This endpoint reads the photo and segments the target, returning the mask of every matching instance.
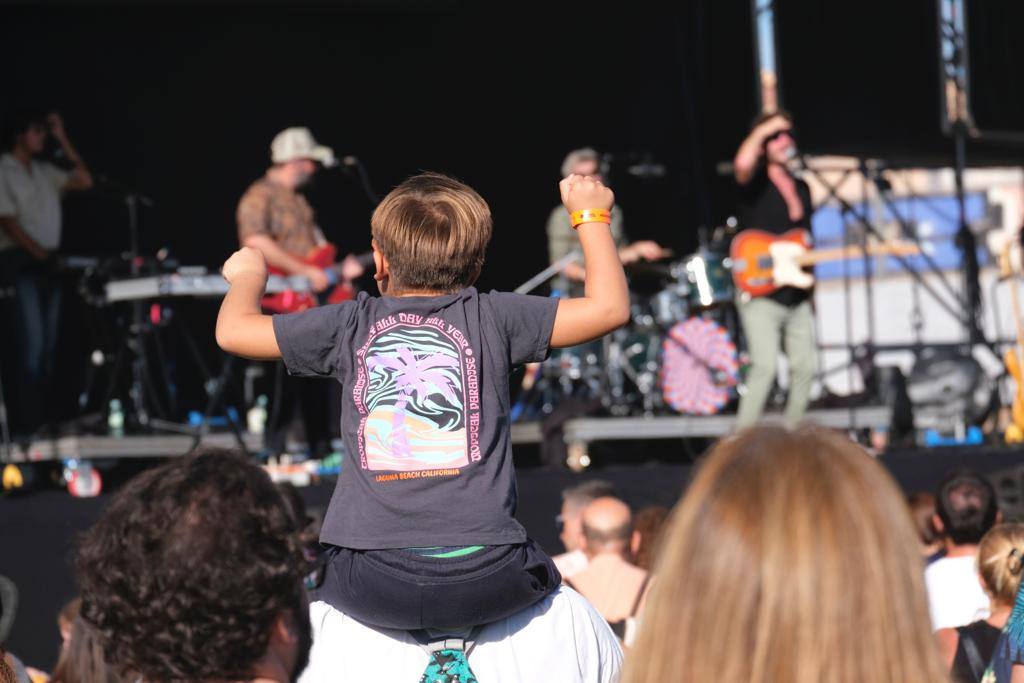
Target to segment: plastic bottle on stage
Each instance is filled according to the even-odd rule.
[[[258,435],[264,433],[267,419],[267,406],[268,400],[265,395],[260,395],[257,399],[255,405],[247,411],[247,428],[249,433]]]
[[[112,399],[109,404],[108,420],[107,421],[109,435],[115,437],[122,437],[124,434],[124,415],[121,403],[118,399]]]

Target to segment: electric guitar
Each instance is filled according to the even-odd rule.
[[[754,297],[770,294],[785,286],[809,289],[815,281],[814,275],[802,269],[826,261],[860,257],[865,251],[858,246],[814,250],[810,248],[806,230],[794,229],[779,235],[756,229],[746,229],[735,236],[730,246],[731,270],[736,287]],[[868,245],[867,250],[870,255],[914,255],[920,253],[920,248],[913,244],[894,242]]]
[[[303,263],[334,272],[337,278],[337,284],[319,293],[308,290],[289,289],[275,294],[264,296],[261,303],[265,310],[276,313],[290,313],[304,310],[321,305],[338,303],[354,298],[356,291],[352,283],[344,279],[341,273],[341,264],[336,262],[338,249],[332,244],[328,243],[313,249],[302,259]],[[364,268],[370,268],[373,264],[372,252],[366,252],[355,257]],[[267,267],[270,274],[285,275],[282,270],[272,267]]]
[[[1024,326],[1021,319],[1018,290],[1018,274],[1014,269],[1012,263],[1013,242],[1004,248],[999,260],[1001,278],[1009,279],[1012,309],[1016,332],[1016,346],[1007,350],[1003,359],[1007,369],[1014,382],[1015,387],[1011,411],[1012,423],[1004,435],[1007,443],[1019,443],[1024,440],[1024,378],[1022,378],[1022,368],[1021,355],[1024,350]]]

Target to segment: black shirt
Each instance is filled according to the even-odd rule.
[[[975,644],[979,658],[978,665],[984,670],[994,654],[1001,631],[984,621],[980,620],[956,629],[959,635],[959,641],[951,671],[953,679],[956,683],[971,683],[980,681],[980,677],[974,674],[965,643],[965,638],[970,638]]]
[[[790,219],[788,207],[785,200],[775,185],[767,175],[766,167],[762,163],[749,183],[739,186],[739,195],[738,218],[741,229],[757,229],[776,234],[781,234],[795,228],[804,228],[810,232],[810,218],[813,211],[809,187],[803,180],[795,179],[797,192],[803,208],[803,217],[795,221]],[[794,306],[810,298],[810,291],[792,287],[784,287],[766,296],[788,306]]]

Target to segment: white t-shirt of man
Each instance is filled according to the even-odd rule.
[[[484,626],[477,636],[467,659],[470,667],[479,680],[488,683],[555,681],[562,683],[612,683],[618,680],[622,659],[622,650],[608,625],[587,601],[573,590],[563,586],[538,603],[507,618]],[[313,644],[308,665],[298,683],[342,683],[350,681],[389,681],[414,683],[420,680],[429,663],[429,656],[409,632],[371,628],[349,617],[320,600],[310,605],[313,634]]]
[[[69,173],[48,162],[33,160],[28,170],[11,153],[0,156],[0,216],[12,216],[16,218],[24,231],[43,248],[49,250],[55,249],[60,245],[62,217],[60,200],[61,191],[70,177]],[[0,251],[16,245],[4,230],[0,230]]]
[[[557,555],[552,558],[555,565],[564,580],[573,576],[586,569],[589,563],[587,556],[582,550],[575,550]]]
[[[925,571],[925,581],[933,630],[959,627],[989,616],[990,601],[980,584],[975,564],[976,560],[974,555],[960,557],[942,558],[929,565]]]

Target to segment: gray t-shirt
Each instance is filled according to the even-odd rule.
[[[429,297],[371,297],[362,292],[356,300],[272,318],[276,338],[290,375],[333,377],[343,386],[341,429],[348,454],[322,527],[321,542],[356,549],[512,544],[526,541],[525,529],[514,519],[517,497],[511,453],[508,379],[511,367],[547,357],[557,304],[556,299],[496,292],[481,294],[471,287],[454,294]]]
[[[0,155],[0,216],[16,217],[23,230],[45,249],[50,250],[58,248],[60,243],[62,216],[60,200],[62,190],[70,177],[69,173],[46,161],[32,160],[28,170],[11,154]],[[4,230],[0,230],[0,250],[12,248],[16,244]]]

